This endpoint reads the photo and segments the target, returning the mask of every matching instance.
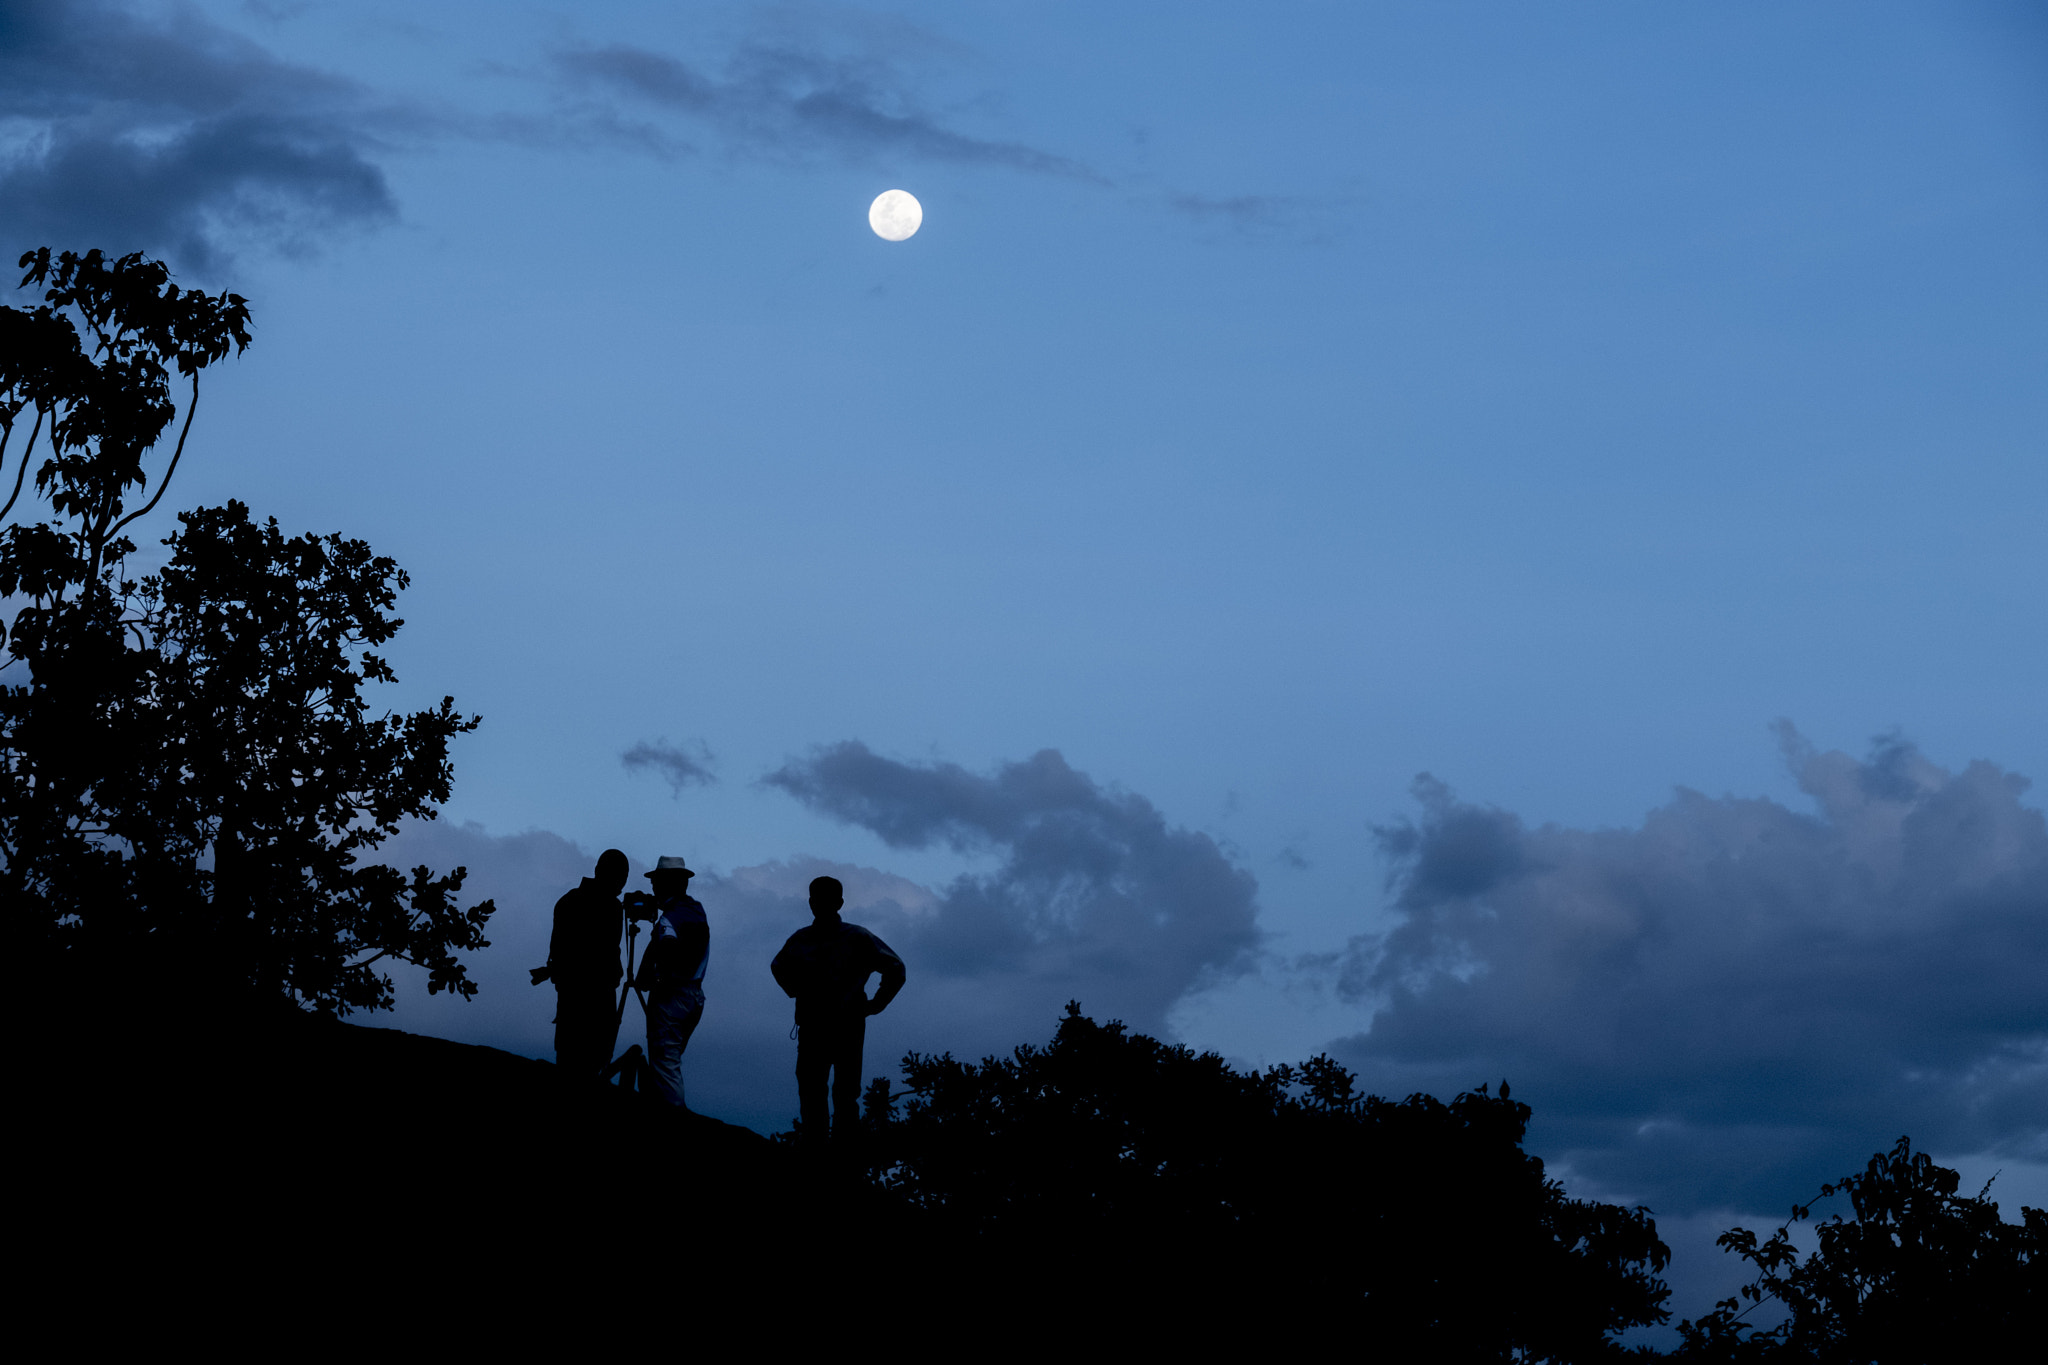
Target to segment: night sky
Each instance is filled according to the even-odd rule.
[[[1677,1250],[1675,1310],[1695,1314],[1742,1277],[1703,1246],[1733,1218],[1772,1218],[1905,1133],[2008,1201],[2048,1199],[2048,832],[2031,779],[2048,772],[2048,11],[2028,3],[970,4],[0,3],[0,244],[159,254],[184,283],[249,297],[257,342],[207,377],[192,444],[139,567],[180,508],[240,498],[287,529],[359,535],[412,572],[385,705],[475,711],[444,818],[386,846],[390,861],[461,865],[499,907],[469,1005],[401,984],[395,1025],[550,1056],[551,993],[529,987],[553,904],[605,847],[689,857],[714,926],[707,1013],[685,1062],[693,1107],[771,1131],[795,1113],[788,1007],[765,970],[820,871],[909,963],[909,989],[868,1035],[873,1075],[910,1049],[975,1057],[1048,1038],[1064,1003],[1257,1066],[1329,1052],[1388,1095],[1509,1082],[1536,1111],[1529,1144],[1576,1193],[1650,1204]],[[898,244],[868,230],[867,205],[889,187],[922,200],[923,230]]]

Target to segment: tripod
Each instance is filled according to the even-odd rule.
[[[654,1079],[643,1049],[639,1044],[633,1044],[603,1072],[602,1084],[615,1084],[626,1090],[647,1094],[653,1091]],[[626,972],[619,994],[616,1010],[614,1037],[622,1026],[628,995],[639,996],[644,1016],[648,1009],[646,998],[637,983],[635,958],[639,925],[637,920],[629,919]]]

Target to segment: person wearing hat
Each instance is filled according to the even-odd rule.
[[[598,1080],[612,1059],[618,1024],[615,994],[622,972],[619,947],[625,925],[619,898],[630,871],[626,855],[620,850],[608,849],[599,857],[593,874],[559,899],[555,907],[547,965],[532,971],[534,985],[551,980],[556,988],[555,1046],[557,1067],[562,1075],[580,1080]]]
[[[653,870],[645,874],[651,883],[651,901],[643,902],[654,923],[649,944],[635,979],[646,995],[647,1055],[658,1095],[677,1109],[685,1108],[681,1058],[701,1018],[706,1003],[702,985],[708,958],[708,923],[703,906],[687,893],[693,873],[682,856],[662,856]]]

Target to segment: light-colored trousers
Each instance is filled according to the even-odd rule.
[[[702,988],[686,987],[669,996],[649,1000],[647,1016],[648,1036],[648,1058],[657,1091],[664,1101],[677,1108],[685,1108],[681,1062],[684,1051],[703,1014],[705,998]]]

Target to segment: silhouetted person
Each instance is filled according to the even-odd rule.
[[[547,966],[534,973],[535,984],[551,978],[556,988],[555,1047],[558,1068],[568,1077],[598,1079],[611,1061],[619,1019],[615,993],[622,974],[619,951],[625,918],[618,898],[630,872],[627,858],[620,850],[608,849],[598,859],[594,873],[556,902]]]
[[[819,877],[810,883],[809,900],[815,922],[792,935],[770,965],[777,982],[794,1001],[798,1034],[797,1068],[802,1134],[808,1143],[821,1143],[828,1133],[827,1098],[829,1073],[833,1137],[848,1138],[856,1131],[866,1017],[880,1013],[904,986],[907,972],[902,961],[884,942],[864,927],[842,922],[843,885],[833,877]],[[878,972],[882,980],[872,1000],[866,994],[867,979]]]
[[[708,922],[702,905],[686,893],[693,874],[682,857],[661,856],[655,869],[646,874],[652,885],[652,897],[635,896],[636,915],[653,919],[653,927],[647,951],[636,973],[636,982],[645,992],[648,1061],[659,1096],[677,1109],[685,1107],[680,1059],[703,1014],[705,999],[702,984],[708,960]]]

